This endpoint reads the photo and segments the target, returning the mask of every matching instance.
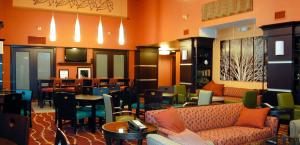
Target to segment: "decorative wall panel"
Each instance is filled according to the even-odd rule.
[[[218,18],[223,17],[230,16],[236,14],[252,11],[253,9],[253,0],[218,0],[216,1],[210,2],[202,6],[202,21],[204,21]]]
[[[249,81],[253,81],[258,82],[266,80],[262,78],[265,77],[266,67],[264,64],[264,62],[266,55],[266,51],[265,40],[261,37],[252,37],[248,38],[230,40],[221,41],[221,45],[220,74],[220,79],[223,80]]]
[[[13,6],[15,7],[19,7],[32,8],[48,10],[57,11],[63,11],[79,13],[97,14],[121,17],[127,17],[127,0],[13,0]]]

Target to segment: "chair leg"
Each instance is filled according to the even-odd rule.
[[[58,118],[58,127],[61,128],[62,128],[62,119]]]
[[[77,121],[76,120],[72,120],[72,122],[74,130],[74,134],[77,134]]]

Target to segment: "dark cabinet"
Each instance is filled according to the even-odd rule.
[[[267,85],[268,91],[273,91],[275,95],[269,98],[277,101],[276,93],[281,92],[292,92],[294,96],[294,99],[297,104],[300,104],[300,44],[300,22],[288,22],[286,23],[274,24],[270,25],[262,26],[264,32],[264,36],[267,41],[268,54],[267,73]],[[278,50],[284,53],[277,54]]]
[[[137,88],[138,93],[145,93],[143,92],[147,89],[157,89],[158,87],[158,47],[154,47],[138,46],[135,55],[135,85]]]
[[[212,55],[213,43],[214,39],[212,38],[198,37],[193,37],[191,38],[183,39],[179,40],[180,42],[181,59],[180,62],[180,84],[190,85],[194,85],[199,87],[201,88],[202,87],[210,81],[212,80]]]

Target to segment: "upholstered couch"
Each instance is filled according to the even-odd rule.
[[[253,91],[257,92],[258,95],[258,91],[257,90],[241,88],[229,87],[224,87],[223,92],[224,102],[227,103],[232,103],[241,102],[243,97],[247,91]],[[257,97],[257,102],[259,105],[261,101],[261,97],[259,94]]]
[[[248,127],[234,126],[235,122],[237,121],[241,111],[244,107],[242,103],[233,103],[235,104],[214,105],[208,106],[204,106],[181,108],[177,108],[177,110],[180,115],[180,117],[183,121],[186,128],[196,133],[203,139],[212,141],[216,145],[239,145],[249,143],[255,141],[260,140],[271,137],[275,135],[277,130],[277,118],[268,116],[265,123],[265,127],[262,129]],[[159,127],[159,126],[154,117],[154,115],[163,110],[155,110],[146,112],[146,122],[153,124],[158,126],[158,132],[162,135],[166,136],[171,135],[177,134],[165,128]]]

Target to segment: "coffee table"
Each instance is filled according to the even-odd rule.
[[[113,139],[116,140],[116,144],[119,145],[123,144],[122,143],[122,140],[138,140],[138,145],[142,145],[142,141],[145,136],[150,133],[155,133],[157,132],[157,128],[156,127],[152,125],[147,123],[143,123],[146,127],[147,125],[147,129],[141,132],[132,130],[130,130],[128,126],[128,122],[110,122],[112,123],[107,123],[102,126],[103,131],[106,142],[107,145],[112,145],[112,141]]]

